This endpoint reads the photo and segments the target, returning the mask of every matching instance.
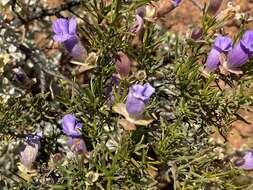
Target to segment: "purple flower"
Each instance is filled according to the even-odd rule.
[[[76,19],[72,18],[69,20],[62,18],[61,18],[54,21],[53,26],[53,30],[55,34],[53,37],[54,40],[58,42],[63,42],[70,39],[71,38],[76,36],[76,30],[77,24]]]
[[[133,85],[130,89],[127,98],[126,105],[126,109],[128,113],[131,117],[140,117],[143,112],[146,104],[150,98],[150,97],[155,91],[155,89],[148,83],[147,83],[143,85],[136,84],[138,85]]]
[[[232,41],[229,37],[223,36],[218,36],[215,40],[212,48],[208,55],[208,56],[205,66],[206,64],[206,67],[209,71],[213,71],[217,69],[220,64],[220,58],[219,58],[221,53],[227,54],[232,48]]]
[[[140,14],[136,14],[136,17],[135,15],[136,19],[135,23],[129,30],[129,32],[136,34],[138,34],[141,30],[143,27],[144,23],[143,16],[142,18]]]
[[[72,57],[77,58],[82,58],[80,57],[85,56],[87,55],[87,51],[86,50],[82,45],[80,41],[76,35],[75,37],[73,37],[63,42],[64,46],[68,52],[69,52]]]
[[[246,31],[242,37],[239,43],[229,52],[228,57],[228,64],[229,68],[235,68],[239,67],[247,62],[252,55],[253,53],[253,31]]]
[[[53,26],[53,30],[55,34],[54,33],[53,39],[58,42],[62,42],[69,53],[75,58],[81,58],[81,57],[86,55],[87,53],[86,49],[83,47],[76,33],[77,26],[77,22],[75,18],[72,18],[68,20],[63,18],[61,18],[54,21]]]
[[[71,150],[77,154],[81,154],[85,152],[87,152],[86,144],[85,143],[83,139],[76,137],[69,137],[67,143],[70,147]]]
[[[242,160],[242,162],[238,163],[234,163],[240,168],[246,170],[252,170],[253,168],[253,153],[252,151],[248,151],[244,156]]]
[[[36,159],[38,152],[38,150],[40,146],[40,141],[42,137],[42,133],[40,132],[35,135],[26,135],[25,142],[25,146],[23,150],[21,151],[20,156],[20,160],[23,165],[28,169],[31,169],[33,163]]]
[[[179,5],[181,1],[182,0],[173,0],[172,2],[175,7],[179,6]]]
[[[77,121],[76,117],[74,115],[68,114],[63,117],[61,125],[62,125],[63,131],[65,134],[71,137],[79,137],[81,136],[81,132],[80,131],[82,127],[83,127],[81,123]]]

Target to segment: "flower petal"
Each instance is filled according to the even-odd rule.
[[[60,34],[64,33],[67,34],[68,32],[68,20],[63,18],[59,18],[61,19],[56,19],[58,20],[54,21],[53,25],[53,29],[56,34]]]
[[[127,100],[126,103],[126,109],[128,113],[131,117],[138,117],[144,112],[145,104],[142,100],[137,98],[131,94],[128,94]]]
[[[154,88],[148,83],[147,82],[144,86],[144,90],[143,94],[146,99],[146,100],[143,101],[145,101],[148,100],[153,93],[155,92],[155,88]]]
[[[213,49],[209,52],[206,63],[205,64],[206,67],[208,71],[216,71],[214,70],[218,69],[218,67],[220,63],[219,57],[221,53],[216,49],[215,48],[211,48]]]
[[[252,170],[253,168],[253,154],[250,150],[248,153],[247,152],[243,158],[244,159],[244,163],[240,166],[238,167],[245,170]]]
[[[242,47],[241,43],[239,43],[232,49],[233,50],[229,52],[228,57],[228,67],[231,68],[235,68],[239,67],[247,62],[250,57],[250,56]]]
[[[54,41],[60,42],[64,42],[64,41],[68,40],[74,36],[72,36],[68,34],[57,34],[53,36]]]
[[[71,18],[69,21],[69,27],[68,25],[69,29],[68,27],[69,34],[74,35],[76,35],[77,23],[76,19],[75,18]]]
[[[219,36],[217,37],[216,38],[214,44],[214,48],[218,49],[217,50],[222,52],[225,53],[231,50],[232,50],[232,41],[229,37],[225,36]]]
[[[242,45],[247,51],[245,51],[249,54],[252,54],[253,52],[253,31],[246,31],[242,37],[242,40],[241,38],[240,42]]]

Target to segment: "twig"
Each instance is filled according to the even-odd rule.
[[[12,23],[13,26],[18,27],[23,26],[21,25],[26,24],[34,20],[42,18],[47,16],[51,16],[56,15],[65,10],[71,10],[72,7],[80,5],[80,0],[70,0],[70,1],[55,8],[49,9],[43,9],[40,11],[30,16],[26,16],[22,17],[19,15]],[[14,7],[13,8],[14,10]]]

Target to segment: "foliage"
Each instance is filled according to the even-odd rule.
[[[236,178],[243,173],[234,167],[223,146],[210,141],[213,131],[217,131],[226,138],[228,127],[237,117],[237,112],[240,107],[252,104],[252,95],[248,93],[253,71],[252,60],[242,67],[243,75],[238,76],[233,74],[226,76],[218,72],[205,76],[202,71],[215,34],[222,30],[223,24],[227,20],[217,21],[203,10],[203,34],[201,40],[196,40],[183,36],[176,36],[152,22],[146,20],[138,45],[133,44],[134,35],[127,30],[134,24],[135,10],[149,2],[145,0],[129,1],[114,0],[107,6],[103,6],[102,1],[74,1],[73,8],[51,9],[43,14],[37,10],[33,16],[29,7],[25,7],[23,1],[17,1],[17,4],[6,4],[4,8],[17,6],[22,10],[12,13],[16,19],[9,24],[0,16],[0,20],[4,28],[1,27],[1,55],[9,54],[9,62],[0,65],[3,70],[1,77],[0,129],[1,144],[0,171],[0,181],[2,189],[168,189],[245,189],[250,183],[243,184]],[[96,53],[96,60],[90,69],[80,73],[80,66],[72,63],[66,52],[55,51],[52,56],[47,56],[47,50],[38,48],[32,34],[36,22],[50,40],[51,21],[45,16],[54,14],[61,17],[61,10],[68,10],[71,16],[79,17],[78,34],[88,51]],[[119,115],[114,112],[110,103],[108,89],[113,88],[116,103],[125,102],[129,88],[132,84],[148,82],[157,90],[145,110],[145,114],[153,118],[153,122],[147,126],[139,126],[133,131],[123,130],[118,124]],[[34,134],[39,131],[44,132],[35,166],[36,176],[29,181],[25,180],[18,169],[19,155],[26,134]],[[68,113],[74,114],[83,124],[82,134],[89,151],[81,155],[74,155],[66,144],[66,137],[61,130],[60,119]],[[119,82],[119,89],[112,85],[112,75],[115,71],[115,56],[120,50],[128,55],[132,61],[132,76]],[[16,79],[15,68],[21,68],[27,74],[25,82],[21,83]],[[32,26],[23,34],[17,26],[28,23]],[[138,77],[138,71],[145,73],[146,77]],[[83,60],[78,64],[85,65],[89,64]],[[242,31],[247,26],[242,25]]]

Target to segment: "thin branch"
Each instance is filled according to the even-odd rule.
[[[32,21],[38,19],[48,16],[51,16],[56,15],[63,11],[67,10],[71,10],[72,7],[80,5],[80,0],[71,0],[66,3],[58,6],[58,7],[50,9],[43,9],[40,11],[30,16],[25,16],[21,17],[20,14],[12,23],[13,26],[19,27]],[[13,8],[14,10],[14,7]]]

